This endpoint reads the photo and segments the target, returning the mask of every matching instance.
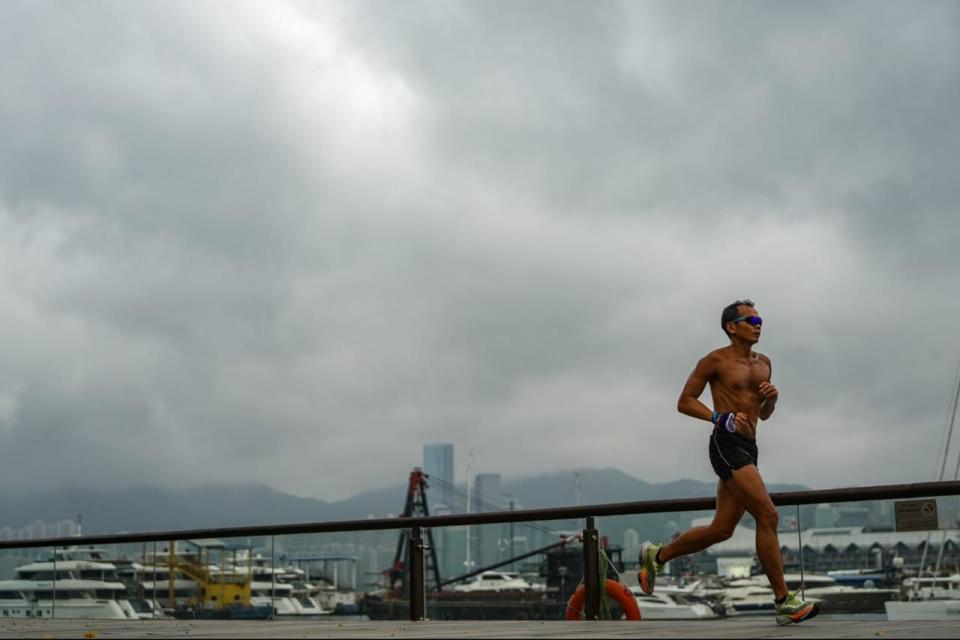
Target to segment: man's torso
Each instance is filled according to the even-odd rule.
[[[745,359],[727,346],[715,351],[711,354],[716,360],[714,375],[708,380],[715,410],[719,412],[737,412],[747,414],[749,423],[747,428],[750,432],[742,434],[755,440],[761,402],[759,383],[770,380],[771,370],[768,359],[760,353],[751,353],[749,359]]]

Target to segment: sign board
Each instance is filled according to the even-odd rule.
[[[895,502],[895,524],[896,531],[915,531],[938,530],[939,524],[936,499],[916,499],[899,501]]]

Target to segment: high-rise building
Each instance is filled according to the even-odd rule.
[[[452,491],[454,484],[454,449],[453,444],[445,443],[428,443],[423,446],[423,470],[434,482],[427,481],[431,488],[429,497],[432,504],[445,504],[455,511],[461,510],[455,508],[454,495]]]
[[[632,528],[627,528],[623,534],[623,553],[625,558],[631,559],[638,555],[640,546],[640,536],[639,532]]]
[[[814,514],[814,526],[818,528],[828,528],[836,526],[837,520],[837,515],[831,504],[827,503],[822,503],[817,505]]]
[[[471,512],[478,513],[498,511],[507,509],[502,493],[502,481],[501,474],[493,473],[484,473],[475,475],[471,497]],[[500,557],[509,547],[505,526],[500,524],[492,524],[474,527],[476,544],[476,551],[475,556],[479,566],[485,566],[506,558]]]
[[[434,530],[434,543],[438,546],[437,555],[440,573],[443,579],[458,577],[478,568],[474,553],[471,549],[470,565],[467,564],[467,547],[466,538],[472,527],[460,526],[451,526]]]
[[[506,506],[503,499],[502,488],[502,479],[501,474],[495,473],[484,473],[475,475],[474,484],[474,490],[472,496],[472,502],[471,511],[478,513],[503,510]]]
[[[47,522],[38,520],[28,525],[29,531],[29,539],[35,539],[48,537],[48,530],[49,526]]]

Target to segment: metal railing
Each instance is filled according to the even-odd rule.
[[[7,541],[0,541],[0,549],[21,549],[43,547],[189,540],[203,538],[225,538],[404,529],[411,529],[407,566],[410,589],[410,620],[423,620],[425,611],[424,544],[422,529],[450,526],[500,524],[520,522],[586,519],[587,526],[582,533],[584,555],[585,615],[586,619],[596,619],[599,613],[600,589],[598,554],[599,533],[595,527],[595,518],[602,516],[631,515],[706,510],[715,509],[716,497],[610,503],[565,507],[517,510],[485,513],[444,515],[229,527],[114,534]],[[771,499],[776,506],[786,506],[960,495],[960,481],[946,481],[771,493]]]

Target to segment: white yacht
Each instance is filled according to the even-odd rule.
[[[888,620],[960,620],[960,573],[947,576],[906,578],[902,584],[904,600],[884,602]]]
[[[323,601],[319,598],[311,594],[315,593],[315,586],[309,583],[294,585],[293,595],[300,604],[302,608],[300,615],[305,616],[324,616],[334,614],[334,606],[325,606]]]
[[[863,613],[884,611],[884,602],[899,598],[899,590],[866,586],[861,587],[840,584],[833,576],[821,574],[785,574],[784,578],[789,590],[800,592],[806,600],[819,601],[823,612]]]
[[[45,618],[122,619],[137,618],[128,602],[124,608],[117,600],[124,600],[126,586],[114,579],[115,568],[112,564],[78,561],[38,562],[15,568],[16,579],[0,581],[0,616],[7,618]]]
[[[303,606],[293,595],[294,586],[286,583],[254,580],[251,584],[251,605],[258,606],[273,606],[275,615],[280,616],[299,616],[303,610]]]
[[[347,590],[342,590],[337,588],[333,585],[323,584],[325,585],[315,586],[310,590],[316,602],[328,613],[337,613],[339,608],[340,611],[352,612],[356,610],[357,604],[356,592]]]
[[[882,611],[886,602],[899,599],[899,592],[895,589],[868,587],[857,587],[839,584],[833,576],[819,574],[797,574],[787,573],[784,578],[789,590],[801,592],[805,600],[819,602],[824,611],[863,612]],[[753,576],[731,581],[723,592],[723,602],[733,614],[765,613],[774,611],[773,592],[765,576]]]
[[[159,603],[154,601],[140,598],[130,600],[130,603],[134,609],[137,618],[142,620],[159,619],[170,617],[163,610]]]
[[[172,610],[178,606],[185,606],[199,597],[200,587],[198,582],[175,570],[171,586],[169,566],[159,563],[145,565],[141,575],[140,588],[142,590],[144,599],[156,604],[153,610],[160,610],[161,607]],[[170,589],[172,585],[174,601],[170,602]]]
[[[297,614],[305,617],[329,615],[333,613],[333,607],[327,607],[318,596],[321,588],[307,580],[307,571],[294,567],[287,567],[278,574],[278,579],[283,583],[292,585],[293,589],[290,597],[300,605],[300,609]]]
[[[930,576],[905,578],[902,583],[902,591],[905,599],[910,601],[922,599],[960,599],[960,572],[947,576]]]
[[[241,558],[233,569],[241,573],[248,572],[251,577],[251,605],[258,606],[273,606],[275,615],[284,616],[318,615],[318,610],[323,610],[318,603],[314,602],[305,607],[295,594],[296,586],[289,581],[297,578],[299,574],[270,566],[266,564],[266,559],[258,555],[252,559],[248,558]]]
[[[940,600],[887,601],[885,607],[888,620],[953,620],[960,621],[960,599]]]
[[[486,571],[456,586],[452,590],[461,592],[484,591],[504,591],[509,590],[540,591],[546,588],[542,585],[530,582],[524,579],[517,573],[508,572]]]
[[[110,582],[119,582],[125,585],[126,589],[123,594],[117,593],[117,602],[129,617],[134,618],[143,617],[133,602],[139,601],[138,593],[132,592],[131,587],[136,584],[143,571],[143,565],[129,559],[110,559],[110,553],[105,549],[90,547],[71,546],[56,549],[52,559],[59,563],[67,561],[82,561],[112,565],[113,570],[106,569],[99,572],[99,578],[97,570],[82,569],[80,578],[87,578],[100,579]]]
[[[773,613],[775,607],[773,591],[768,583],[750,578],[741,578],[730,581],[724,590],[721,602],[725,605],[728,615],[743,614],[750,614]]]
[[[645,594],[639,586],[631,586],[630,591],[636,597],[641,614],[643,620],[672,620],[705,619],[717,618],[718,614],[708,605],[702,602],[696,602],[688,596],[686,590],[668,587],[658,587],[654,594]]]
[[[760,614],[771,613],[775,611],[774,593],[765,575],[747,577],[731,580],[723,591],[722,601],[730,615],[743,614]],[[835,580],[827,576],[809,574],[802,577],[798,574],[785,574],[784,578],[788,589],[800,592],[802,582],[804,586],[803,596],[806,601],[821,602],[824,594],[817,589],[845,590],[850,588],[837,585]]]
[[[354,561],[352,582],[352,586],[340,585],[338,566],[334,561],[332,575],[327,575],[324,570],[311,576],[309,564],[304,569],[290,567],[287,571],[295,571],[298,575],[296,582],[298,589],[302,588],[309,600],[305,600],[301,595],[302,591],[294,591],[306,610],[308,606],[308,601],[316,602],[319,607],[325,614],[344,615],[350,615],[359,612],[356,589],[356,559],[348,558]]]

